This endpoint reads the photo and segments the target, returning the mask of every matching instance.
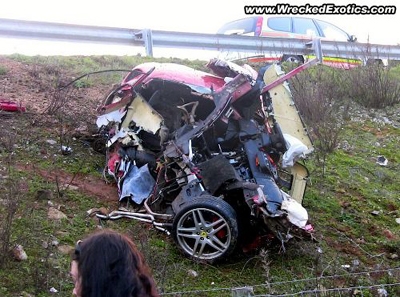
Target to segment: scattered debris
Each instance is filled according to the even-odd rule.
[[[56,240],[52,240],[51,245],[54,246],[58,246],[59,245],[59,241],[55,239]]]
[[[397,260],[399,257],[399,255],[397,254],[393,254],[395,253],[391,254],[389,258],[393,260]]]
[[[353,150],[354,148],[354,146],[349,144],[349,142],[345,140],[343,141],[340,143],[339,142],[338,148],[348,152]]]
[[[58,290],[53,287],[52,288],[51,287],[49,291],[52,293],[58,293]]]
[[[198,277],[198,273],[195,271],[191,269],[188,270],[188,275],[195,278],[196,277]]]
[[[27,260],[28,257],[25,251],[24,250],[22,245],[17,245],[13,248],[12,253],[13,255],[16,260],[21,261]]]
[[[395,219],[396,223],[400,224],[400,218],[397,218]]]
[[[375,210],[371,212],[372,215],[377,216],[381,213],[379,212],[381,211]]]
[[[57,141],[50,139],[46,140],[47,143],[51,145],[54,145],[58,142]]]
[[[13,112],[25,112],[26,110],[26,108],[20,104],[19,104],[15,102],[9,101],[4,98],[0,97],[0,110],[4,111]]]
[[[381,166],[387,166],[388,162],[388,160],[383,156],[378,156],[377,159],[376,163],[380,165]]]
[[[61,151],[63,155],[68,155],[72,153],[72,148],[68,146],[61,146]]]
[[[42,241],[42,247],[45,249],[49,248],[47,247],[49,246],[47,241]]]
[[[255,296],[253,287],[244,287],[240,288],[233,288],[232,291],[232,296],[235,297],[248,297]]]
[[[357,259],[356,259],[352,261],[353,266],[355,266],[355,267],[360,265],[360,261]]]
[[[387,291],[383,288],[379,288],[377,291],[378,295],[378,297],[387,297],[388,295]]]

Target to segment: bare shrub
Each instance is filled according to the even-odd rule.
[[[0,259],[0,268],[3,268],[6,263],[8,258],[4,255],[8,255],[11,247],[11,234],[14,217],[18,209],[21,193],[18,189],[20,188],[20,185],[16,182],[10,179],[9,179],[4,183],[4,191],[0,188],[0,193],[5,199],[1,200],[4,207],[3,217],[2,215],[1,218],[0,239],[1,244],[0,247],[0,251],[3,256]]]
[[[270,291],[271,287],[270,285],[271,281],[271,265],[272,261],[268,250],[266,249],[261,249],[259,256],[261,260],[262,266],[264,270],[265,276],[265,282],[266,286]]]
[[[50,114],[48,115],[53,115],[61,109],[65,104],[65,103],[69,96],[69,91],[73,90],[71,89],[66,91],[68,92],[64,92],[60,90],[55,90],[53,91],[53,95],[51,99],[50,103],[47,107],[45,111],[45,113]]]
[[[11,234],[14,217],[18,209],[19,202],[21,198],[20,182],[12,177],[13,151],[15,135],[7,132],[0,133],[0,156],[4,156],[0,160],[0,171],[0,194],[1,200],[0,213],[0,252],[3,256],[0,259],[0,268],[3,268],[7,262],[8,257],[5,256],[9,254],[11,246]]]
[[[315,146],[321,153],[326,154],[332,152],[337,145],[340,139],[340,133],[344,123],[343,119],[347,116],[348,107],[347,80],[344,74],[345,70],[326,67],[322,65],[309,69],[292,78],[291,84],[294,100],[309,129],[311,135],[315,141]]]
[[[400,102],[400,82],[399,78],[394,76],[393,73],[392,68],[388,67],[384,67],[378,63],[374,63],[363,67],[355,68],[349,71],[348,75],[350,84],[349,91],[349,96],[355,101],[368,108],[378,108],[378,109],[394,105]]]

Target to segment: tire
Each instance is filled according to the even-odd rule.
[[[235,211],[228,203],[221,199],[211,196],[200,196],[187,203],[177,214],[174,218],[172,230],[173,237],[180,250],[188,257],[194,260],[203,261],[211,263],[224,258],[231,254],[235,249],[237,244],[239,231]]]
[[[304,63],[304,60],[302,56],[294,55],[283,55],[281,61],[284,62],[288,62],[302,64]]]
[[[375,59],[371,58],[367,60],[366,65],[369,66],[375,65],[380,66],[384,66],[384,64],[382,60],[383,59]]]

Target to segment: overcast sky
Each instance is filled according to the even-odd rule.
[[[56,22],[76,24],[107,26],[125,28],[162,30],[207,33],[215,33],[221,25],[231,20],[245,17],[243,5],[272,5],[278,3],[288,3],[289,1],[232,0],[202,0],[198,1],[182,0],[171,0],[167,1],[145,0],[140,1],[128,0],[97,1],[89,0],[70,0],[66,1],[48,0],[11,0],[2,2],[0,10],[0,18]],[[371,43],[390,44],[400,44],[400,34],[396,33],[400,24],[400,11],[393,15],[330,15],[317,15],[313,17],[328,21],[338,26],[351,34],[355,34],[360,42],[366,42],[368,38]],[[64,43],[61,47],[53,43],[38,43],[29,41],[29,47],[26,41],[17,40],[6,38],[0,38],[0,54],[8,54],[16,52],[47,55],[61,50],[68,54],[68,50]],[[370,0],[361,1],[357,0],[351,1],[341,1],[335,1],[335,5],[346,5],[352,3],[370,6],[377,2]],[[290,1],[294,5],[330,3],[334,1]],[[86,55],[83,48],[75,46],[69,50],[73,55],[77,50]],[[380,1],[379,5],[395,5],[396,2]],[[97,54],[94,49],[92,54]]]

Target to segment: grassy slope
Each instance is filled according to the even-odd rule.
[[[400,253],[400,225],[394,220],[400,216],[400,189],[398,145],[400,141],[400,130],[389,127],[380,128],[374,123],[349,123],[344,133],[344,138],[353,148],[349,150],[338,150],[328,156],[323,173],[320,164],[312,159],[306,161],[312,175],[304,203],[316,230],[319,243],[299,243],[289,247],[286,253],[279,253],[279,246],[259,254],[232,257],[228,262],[215,266],[197,264],[183,258],[177,251],[171,239],[147,225],[125,220],[110,222],[106,226],[129,233],[142,250],[151,266],[160,289],[165,292],[237,287],[309,278],[319,275],[343,274],[348,271],[341,265],[350,265],[353,271],[362,271],[399,266],[399,259],[393,258]],[[0,176],[9,178],[0,178],[0,219],[2,223],[2,241],[7,238],[4,230],[11,230],[10,244],[23,244],[29,260],[21,262],[13,261],[8,254],[2,255],[4,262],[0,272],[0,296],[20,296],[23,292],[40,296],[48,296],[50,288],[55,287],[59,291],[58,296],[69,296],[73,286],[68,276],[69,256],[60,251],[59,245],[72,247],[77,240],[98,227],[98,221],[85,215],[88,209],[102,206],[114,208],[114,204],[75,190],[59,190],[60,184],[38,173],[41,168],[56,177],[60,170],[71,173],[81,173],[100,177],[99,170],[103,165],[104,157],[93,152],[88,146],[76,139],[71,131],[63,126],[79,127],[78,119],[93,121],[93,114],[90,107],[78,113],[85,119],[66,113],[49,116],[39,116],[34,114],[16,115],[10,118],[0,115]],[[58,69],[65,77],[78,76],[87,72],[105,69],[129,69],[146,59],[134,57],[73,57],[69,58],[51,57],[29,57],[15,56],[11,57],[28,65],[35,65],[37,73],[43,72],[42,80],[55,78],[44,74],[45,69]],[[120,80],[120,75],[99,75],[75,84],[79,88],[70,96],[85,98],[91,89],[108,87]],[[58,147],[49,145],[47,139],[58,139],[62,136],[73,149],[73,154],[66,156],[59,154]],[[275,287],[268,292],[294,292],[298,289],[313,288],[318,284],[311,282],[304,284]],[[49,201],[67,215],[67,219],[56,221],[47,219]],[[191,293],[186,296],[231,296],[229,289],[197,293]],[[390,160],[387,168],[376,165],[374,157],[382,154]],[[346,286],[358,284],[361,280],[348,276],[339,283]],[[369,277],[361,281],[367,284],[392,281],[387,279]],[[204,61],[194,62],[175,60],[199,69],[204,69]],[[0,66],[0,79],[9,75],[7,67]],[[11,225],[7,221],[14,203],[16,208]],[[333,287],[340,286],[334,281],[323,285]],[[262,286],[255,289],[257,293],[266,292]],[[196,271],[198,275],[194,277],[190,270]],[[378,215],[372,215],[371,211],[379,211]],[[44,191],[49,196],[40,196]],[[26,165],[34,169],[26,170]]]

